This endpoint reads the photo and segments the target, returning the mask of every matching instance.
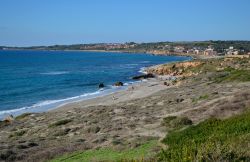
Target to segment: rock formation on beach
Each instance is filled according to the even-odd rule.
[[[137,80],[143,79],[154,78],[155,76],[151,73],[147,73],[149,74],[145,74],[133,77],[132,79]]]
[[[104,83],[100,83],[99,86],[99,88],[104,88],[105,87]]]
[[[113,85],[116,86],[123,86],[123,82],[117,82]]]
[[[188,62],[170,63],[172,64],[161,65],[155,66],[146,70],[149,73],[151,73],[159,75],[170,75],[174,76],[185,75],[192,75],[184,72],[189,68],[196,67],[202,64],[202,62],[200,61],[186,61]]]

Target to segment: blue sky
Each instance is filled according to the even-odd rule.
[[[214,40],[250,40],[250,0],[0,0],[0,45],[17,46],[44,45],[85,43],[108,42],[126,42],[130,41],[141,42],[170,41]]]

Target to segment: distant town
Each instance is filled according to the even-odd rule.
[[[107,43],[85,44],[65,45],[43,46],[21,47],[8,47],[0,46],[0,50],[74,50],[107,51],[127,52],[132,53],[149,53],[159,55],[169,55],[173,54],[178,55],[195,55],[218,56],[222,56],[227,55],[231,56],[244,55],[250,55],[250,41],[195,41],[193,42],[167,42],[145,43],[137,43],[133,42],[123,43]]]

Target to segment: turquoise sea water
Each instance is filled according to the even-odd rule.
[[[132,84],[131,77],[140,74],[140,70],[141,68],[163,63],[175,61],[181,61],[191,59],[188,57],[166,56],[156,56],[145,54],[129,54],[102,52],[89,52],[67,51],[0,51],[0,118],[10,114],[17,115],[26,112],[42,112],[60,105],[66,102],[70,102],[82,99],[92,98],[119,90],[127,86],[118,88],[112,86],[116,81],[121,81],[128,84]],[[98,87],[99,83],[104,83],[106,87],[100,90]]]

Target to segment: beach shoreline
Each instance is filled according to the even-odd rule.
[[[152,95],[160,91],[165,90],[168,88],[172,88],[175,86],[172,82],[176,80],[179,76],[166,75],[162,75],[164,76],[153,74],[156,76],[153,78],[145,79],[138,81],[133,82],[131,85],[129,85],[124,89],[101,96],[98,96],[94,98],[67,103],[64,104],[54,108],[48,111],[65,111],[65,110],[74,108],[76,106],[85,107],[102,105],[108,106],[122,102],[128,102],[135,99],[139,99],[147,97]],[[154,69],[161,66],[165,65],[191,61],[196,59],[192,58],[193,59],[182,61],[173,62],[167,63],[154,65],[149,67],[143,67],[143,71],[139,71],[143,74],[147,73],[148,68],[149,69]],[[199,57],[199,59],[204,60],[214,58],[218,59],[217,58],[219,57],[215,57],[203,56],[204,57]],[[166,86],[165,84],[167,80],[171,85]],[[176,79],[171,79],[174,78]]]
[[[110,105],[125,101],[129,101],[134,99],[146,97],[153,94],[165,89],[164,82],[156,76],[152,79],[146,79],[142,81],[135,80],[129,83],[127,83],[128,85],[120,87],[116,87],[115,89],[107,89],[104,91],[100,91],[100,94],[87,96],[85,97],[81,97],[77,96],[71,98],[77,98],[75,99],[60,99],[66,101],[61,102],[57,102],[54,104],[33,108],[33,105],[29,107],[25,107],[19,108],[17,112],[15,111],[16,109],[8,111],[7,113],[2,113],[0,119],[3,120],[11,116],[15,117],[27,113],[40,113],[54,111],[59,111],[60,108],[64,109],[69,106],[70,109],[76,105],[85,105],[85,107],[99,105],[101,103],[105,105]],[[198,57],[194,57],[191,55],[186,56],[182,56],[178,55],[181,57],[189,57],[191,58],[183,61],[168,62],[161,64],[154,65],[149,67],[142,67],[140,71],[141,74],[145,73],[146,69],[158,67],[167,64],[175,63],[180,62],[185,62],[198,59],[208,59],[212,57],[206,56]],[[85,50],[85,52],[104,52],[101,50]],[[151,85],[155,84],[154,90],[147,87]],[[113,51],[113,52],[121,55],[122,51]],[[164,56],[178,56],[174,54],[172,55],[161,55]],[[130,92],[130,90],[133,86],[133,93]],[[99,94],[99,90],[92,93],[94,94],[98,92]],[[80,52],[84,52],[84,50],[79,50]],[[128,95],[132,95],[132,97],[127,97]],[[103,51],[106,52],[111,52],[109,51]],[[149,54],[148,52],[144,54]]]
[[[113,89],[108,88],[103,91],[100,89],[94,92],[90,93],[91,95],[84,97],[75,96],[68,98],[58,100],[50,100],[47,102],[53,102],[52,104],[46,105],[42,105],[43,103],[48,101],[46,101],[37,103],[33,105],[25,107],[18,108],[16,109],[3,111],[0,115],[0,119],[2,120],[7,117],[9,116],[13,116],[15,117],[21,115],[25,113],[41,113],[55,110],[66,106],[64,105],[72,104],[80,102],[87,102],[87,104],[90,99],[92,103],[97,98],[97,103],[103,96],[105,99],[105,96],[109,96],[108,99],[115,92],[114,96],[115,95],[121,96],[120,95],[119,93],[121,90],[121,94],[122,94],[129,89],[130,89],[135,83],[136,87],[144,87],[148,84],[151,84],[149,83],[144,83],[144,81],[142,86],[138,86],[140,81],[136,80],[132,80],[132,81],[123,83],[127,86],[125,86],[112,88]],[[145,72],[141,69],[151,68],[149,67],[142,67],[139,71],[141,74]],[[115,103],[117,103],[117,101],[123,101],[127,99],[120,99],[120,97],[119,98]],[[113,53],[121,54],[123,52],[117,52],[113,51]],[[188,61],[194,58],[188,58],[184,61]],[[94,52],[103,52],[99,50],[100,51],[91,51]],[[93,95],[91,94],[97,93],[99,94]],[[137,94],[143,96],[145,95],[143,94]],[[85,94],[83,94],[79,96],[85,96]],[[162,65],[162,63],[161,64],[157,64],[158,66]],[[137,89],[133,91],[136,91],[141,88]],[[85,52],[82,49],[81,52]],[[164,63],[163,64],[167,64],[168,62]],[[107,52],[111,52],[109,51],[104,51]],[[37,106],[37,105],[41,105],[42,106]],[[147,93],[151,94],[150,92]],[[131,77],[133,77],[132,74]],[[152,65],[155,66],[157,65]]]
[[[160,79],[156,77],[156,78],[147,79],[140,82],[136,82],[130,85],[129,85],[124,89],[108,94],[90,99],[82,100],[74,102],[68,103],[66,103],[48,111],[66,111],[79,106],[82,108],[92,106],[100,106],[100,105],[104,106],[108,106],[122,102],[128,102],[135,99],[138,99],[147,97],[162,90],[168,89],[167,88],[167,86],[164,86],[163,81]]]
[[[47,112],[39,113],[28,113],[0,122],[1,134],[0,132],[2,150],[0,150],[4,155],[6,151],[12,150],[16,158],[22,157],[22,161],[36,160],[43,161],[49,160],[65,154],[81,151],[101,149],[113,149],[119,151],[134,148],[154,140],[161,149],[162,145],[160,141],[171,131],[171,127],[164,125],[165,118],[169,117],[184,118],[192,121],[192,125],[196,125],[205,120],[211,118],[225,119],[235,115],[240,114],[247,110],[250,104],[250,84],[249,80],[244,80],[248,75],[249,62],[244,60],[234,59],[213,59],[209,60],[195,60],[188,62],[176,63],[158,66],[146,71],[155,73],[156,78],[150,78],[144,81],[129,85],[127,89],[112,94],[97,98],[68,104]],[[232,82],[225,78],[221,78],[226,81],[222,83],[216,81],[224,69],[231,65],[235,69],[241,67],[235,72],[240,73],[244,72],[244,78],[233,78]]]

